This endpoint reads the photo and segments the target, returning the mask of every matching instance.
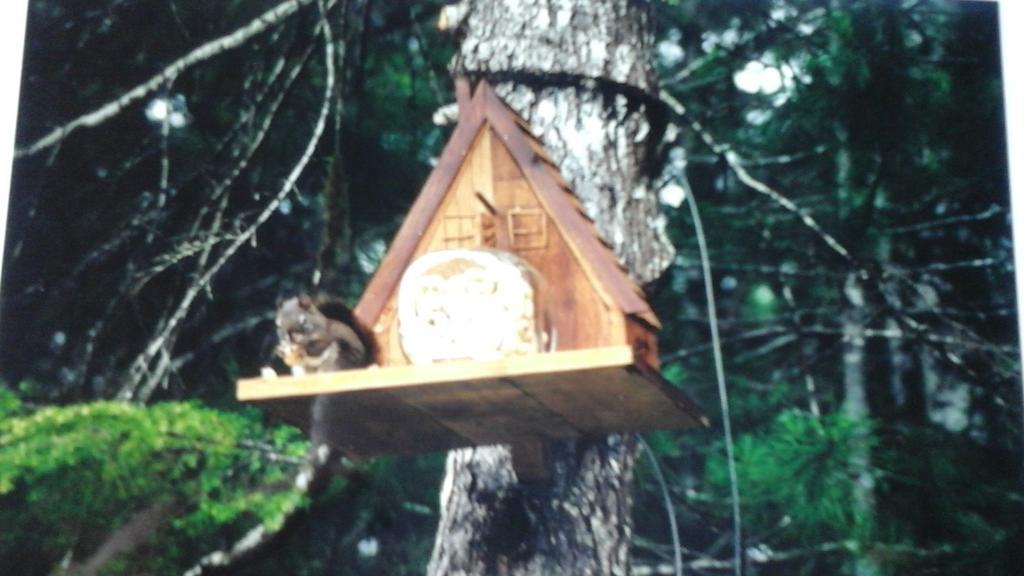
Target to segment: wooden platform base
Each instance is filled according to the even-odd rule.
[[[354,457],[430,452],[465,446],[499,444],[533,444],[553,439],[622,432],[637,432],[664,429],[681,429],[708,423],[697,407],[656,371],[642,364],[627,345],[613,347],[506,358],[493,361],[459,361],[422,366],[380,367],[294,377],[239,380],[237,390],[239,400],[257,404],[307,431],[315,441],[327,442]]]

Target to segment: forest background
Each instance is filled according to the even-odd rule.
[[[309,471],[308,444],[299,432],[233,399],[234,379],[253,374],[272,357],[274,303],[309,285],[317,269],[321,288],[355,302],[445,141],[453,93],[447,66],[459,35],[436,30],[440,2],[326,2],[335,42],[334,82],[320,139],[301,163],[324,104],[325,71],[316,3],[267,1],[33,0],[30,5],[15,172],[0,311],[0,574],[204,574],[220,550],[232,574],[398,574],[423,572],[433,543],[444,455],[342,462],[320,483],[295,482]],[[665,375],[700,402],[714,422],[710,430],[645,437],[659,467],[641,461],[636,496],[633,573],[670,573],[674,547],[663,495],[672,502],[687,568],[699,573],[732,572],[730,496],[697,243],[686,200],[696,198],[704,219],[724,346],[745,530],[745,564],[750,574],[835,573],[859,570],[866,559],[883,573],[1009,574],[1024,562],[1020,380],[995,6],[943,1],[691,1],[636,2],[655,13],[657,37],[650,55],[659,74],[663,136],[652,171],[676,257],[649,293],[665,326],[660,338]],[[52,132],[118,97],[205,42],[243,28],[270,9],[298,6],[228,50],[199,55],[108,115]]]

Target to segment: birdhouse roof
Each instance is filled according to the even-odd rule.
[[[583,209],[581,203],[525,120],[502,102],[488,82],[481,80],[471,95],[468,81],[460,80],[456,86],[459,109],[458,124],[384,258],[355,310],[357,317],[367,325],[373,325],[400,281],[403,272],[410,263],[423,236],[435,217],[481,130],[489,126],[504,145],[537,195],[550,218],[560,230],[600,294],[625,315],[635,317],[655,328],[660,328],[660,323],[644,297],[642,290],[635,284]]]

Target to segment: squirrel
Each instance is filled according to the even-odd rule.
[[[291,369],[294,375],[327,372],[368,366],[374,363],[376,354],[375,342],[369,331],[359,323],[350,309],[338,300],[315,299],[304,293],[284,300],[278,307],[275,321],[280,342],[275,351]]]

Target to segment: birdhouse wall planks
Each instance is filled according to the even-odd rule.
[[[258,403],[353,456],[414,453],[463,446],[502,443],[524,446],[559,438],[608,433],[687,428],[707,421],[688,398],[659,375],[656,332],[660,323],[643,296],[585,214],[577,198],[525,121],[500,101],[488,83],[481,81],[471,95],[467,81],[458,81],[459,123],[354,312],[358,320],[371,329],[379,350],[376,367],[302,376],[241,380],[238,385],[238,399]]]

